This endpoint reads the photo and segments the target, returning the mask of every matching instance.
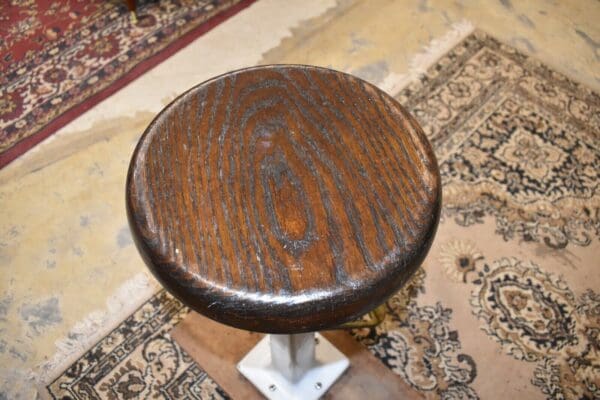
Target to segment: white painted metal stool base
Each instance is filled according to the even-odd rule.
[[[318,333],[307,333],[290,335],[267,335],[238,363],[237,368],[260,392],[270,400],[314,400],[320,398],[344,372],[349,367],[349,359]]]

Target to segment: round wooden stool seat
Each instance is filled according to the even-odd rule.
[[[195,86],[166,107],[155,119],[142,136],[131,161],[126,188],[128,215],[133,237],[148,266],[165,287],[193,310],[220,322],[242,329],[272,333],[298,333],[330,328],[356,318],[376,307],[401,287],[421,263],[430,246],[438,222],[441,203],[440,175],[432,148],[416,122],[394,99],[375,87],[350,75],[317,67],[280,65],[251,68],[229,73]]]

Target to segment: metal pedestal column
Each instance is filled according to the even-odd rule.
[[[237,365],[237,369],[264,395],[271,400],[308,400],[317,399],[322,396],[349,366],[349,360],[327,340],[318,333],[304,333],[302,334],[280,335],[271,334],[264,337]]]

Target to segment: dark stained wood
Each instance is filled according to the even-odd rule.
[[[137,8],[136,0],[125,0],[125,1],[130,12],[135,12]]]
[[[430,247],[438,222],[441,199],[441,187],[437,163],[429,143],[414,119],[393,99],[375,87],[355,77],[327,69],[304,66],[268,66],[235,71],[200,84],[176,99],[158,115],[142,136],[131,161],[126,190],[128,216],[133,237],[149,268],[168,290],[193,309],[220,322],[248,330],[275,333],[296,333],[333,327],[364,314],[388,298],[414,273]]]
[[[193,312],[172,330],[171,336],[233,399],[259,400],[264,398],[253,385],[246,380],[236,369],[237,363],[256,345],[263,335],[258,333],[240,330],[217,323]],[[321,332],[333,345],[350,359],[350,367],[338,380],[323,397],[323,399],[362,400],[383,400],[396,399],[411,400],[425,398],[422,394],[409,386],[403,379],[388,368],[365,347],[356,341],[348,332],[342,331]]]

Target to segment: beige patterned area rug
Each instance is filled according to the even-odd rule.
[[[429,398],[460,399],[503,399],[507,398],[600,399],[600,211],[599,175],[600,167],[600,96],[590,90],[477,30],[441,58],[424,76],[401,91],[396,98],[417,117],[436,149],[444,184],[444,208],[438,234],[428,258],[409,286],[388,301],[389,316],[380,327],[353,332],[383,363]],[[137,398],[192,399],[216,399],[228,397],[171,338],[168,331],[189,311],[165,292],[159,292],[44,388],[44,393],[55,399]]]

